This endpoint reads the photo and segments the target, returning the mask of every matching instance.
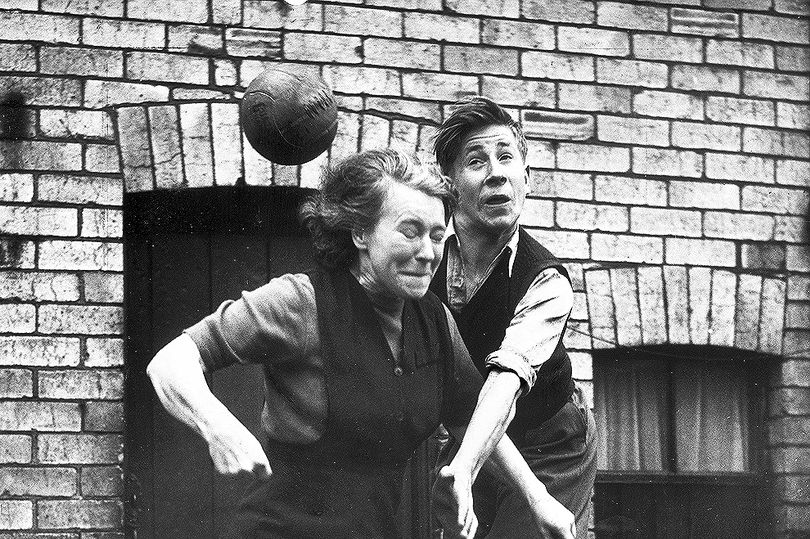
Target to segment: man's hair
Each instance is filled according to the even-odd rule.
[[[383,149],[366,151],[349,157],[326,169],[323,176],[319,193],[306,200],[299,211],[303,223],[310,232],[315,250],[316,260],[323,266],[330,269],[344,268],[350,266],[357,256],[357,249],[352,240],[352,231],[373,228],[379,220],[382,208],[392,183],[400,183],[441,200],[447,213],[454,208],[455,196],[448,179],[440,174],[436,168],[423,165],[416,159],[394,149]]]
[[[519,123],[514,120],[506,110],[493,101],[483,96],[471,96],[462,99],[456,103],[456,107],[450,115],[440,126],[434,142],[434,151],[437,162],[443,174],[449,174],[452,167],[460,151],[465,138],[473,131],[486,127],[496,125],[502,125],[511,129],[515,136],[521,155],[525,161],[527,153],[527,144],[525,136]]]

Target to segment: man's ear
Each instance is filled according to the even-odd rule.
[[[351,233],[352,240],[356,248],[361,251],[367,249],[367,242],[365,234],[365,230],[361,229],[353,229]]]

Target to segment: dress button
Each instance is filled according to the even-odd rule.
[[[403,371],[401,367],[398,366],[394,368],[394,372],[393,370],[395,376],[401,376],[403,373]]]

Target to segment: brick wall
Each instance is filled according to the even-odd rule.
[[[774,354],[776,370],[769,396],[768,436],[778,536],[799,536],[810,531],[810,252],[807,247],[810,158],[807,0],[657,0],[630,2],[566,0],[378,0],[312,1],[294,8],[273,0],[79,0],[0,0],[0,403],[0,538],[109,539],[122,535],[121,477],[123,326],[122,208],[124,192],[235,183],[315,186],[321,164],[359,149],[391,144],[429,156],[431,134],[458,96],[482,92],[507,106],[524,124],[530,139],[531,186],[523,221],[550,249],[566,259],[575,283],[576,299],[568,340],[578,380],[591,380],[591,349],[619,344],[714,344]],[[300,167],[270,165],[251,150],[239,131],[236,102],[249,81],[271,63],[289,63],[322,75],[340,99],[340,129],[330,153]]]

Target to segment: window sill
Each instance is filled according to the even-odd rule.
[[[692,472],[675,474],[666,472],[603,471],[598,471],[595,483],[600,484],[631,483],[636,484],[644,483],[649,484],[692,484],[715,485],[754,485],[761,484],[763,478],[761,474],[750,472],[741,472],[737,473],[727,472],[717,472],[713,473],[701,472]]]

